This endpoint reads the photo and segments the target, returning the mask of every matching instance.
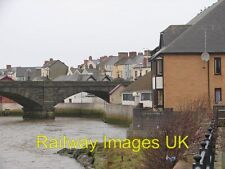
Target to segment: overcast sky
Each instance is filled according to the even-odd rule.
[[[218,0],[0,0],[0,67],[5,67],[6,63],[15,66],[41,66],[46,59],[52,58],[61,60],[69,66],[76,66],[82,62],[86,58],[91,55],[95,58],[105,55],[117,55],[118,51],[142,51],[145,49],[153,49],[159,44],[159,33],[171,24],[185,24],[200,12],[200,10],[206,8]]]

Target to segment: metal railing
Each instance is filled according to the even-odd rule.
[[[216,136],[217,124],[217,120],[213,120],[208,129],[208,131],[205,135],[205,139],[201,142],[201,147],[198,154],[194,156],[195,163],[193,165],[192,169],[214,169],[215,153],[215,146]]]

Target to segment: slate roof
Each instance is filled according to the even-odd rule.
[[[216,3],[204,11],[193,19],[187,24],[194,24],[185,31],[166,47],[161,49],[160,53],[168,54],[171,53],[201,53],[204,51],[205,41],[205,31],[207,35],[206,39],[207,43],[206,51],[210,53],[224,53],[225,51],[225,18],[224,20],[225,12],[225,0],[221,0]]]
[[[117,61],[118,63],[119,57],[117,56],[110,56],[108,57],[99,63],[97,66],[98,69],[105,69],[104,66],[109,65],[114,65]]]
[[[9,75],[15,73],[16,73],[16,77],[28,77],[28,71],[29,69],[29,74],[30,78],[34,78],[34,77],[39,75],[38,72],[39,67],[12,67],[10,70],[6,69],[0,69],[0,75]]]
[[[212,53],[224,53],[225,51],[225,36],[225,18],[224,20],[225,12],[225,0],[220,0],[200,13],[185,25],[172,25],[162,32],[160,39],[160,44],[152,54],[153,55],[150,60],[154,60],[158,56],[161,54],[185,54],[202,53],[205,49],[205,39],[206,41],[206,48],[207,52]],[[170,30],[175,29],[175,32]],[[206,38],[204,37],[206,33]]]
[[[195,24],[210,12],[213,10],[214,10],[214,8],[218,5],[220,4],[216,2],[215,3],[204,10],[202,11],[198,14],[197,15],[197,16],[192,19],[190,19],[192,20],[188,22],[187,25],[194,25]]]
[[[51,67],[53,65],[60,60],[48,60],[50,61],[46,61],[43,66],[43,68]]]
[[[0,69],[0,75],[11,75],[15,73],[16,72],[16,68],[15,67],[11,67],[11,69]]]
[[[83,70],[78,68],[75,68],[71,67],[70,70],[72,73],[75,73],[75,71],[79,71],[77,72],[82,73]]]
[[[148,72],[147,74],[141,77],[135,81],[127,87],[125,88],[123,92],[128,92],[143,91],[148,91],[152,90],[152,83],[151,76],[151,72]]]
[[[28,71],[30,71],[30,76],[31,76],[36,73],[37,67],[16,67],[16,77],[24,77],[28,75]]]
[[[123,58],[121,59],[117,62],[116,63],[115,65],[130,65],[142,63],[144,58],[144,55],[138,55],[134,57]]]
[[[114,65],[117,61],[118,63],[119,57],[118,56],[109,56],[109,58],[106,62],[105,65]]]
[[[169,44],[181,34],[188,29],[191,25],[170,25],[168,28],[161,32],[161,37],[162,35],[161,40],[162,40],[161,42],[162,47],[165,46],[167,46]]]

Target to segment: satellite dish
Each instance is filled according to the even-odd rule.
[[[206,62],[208,62],[210,58],[210,57],[209,53],[205,52],[203,52],[201,56],[201,59]]]

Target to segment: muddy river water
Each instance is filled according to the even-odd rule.
[[[0,169],[66,169],[83,169],[83,167],[73,159],[55,154],[57,151],[57,149],[49,149],[45,150],[36,148],[36,135],[43,134],[49,137],[57,137],[65,135],[70,138],[85,138],[102,140],[103,136],[105,135],[112,138],[125,138],[127,129],[112,125],[106,124],[99,120],[86,119],[82,118],[57,118],[53,121],[25,121],[20,117],[0,117],[0,141],[1,139],[0,148]]]

